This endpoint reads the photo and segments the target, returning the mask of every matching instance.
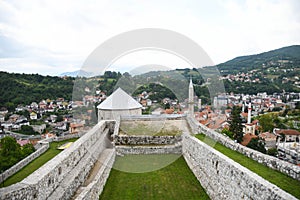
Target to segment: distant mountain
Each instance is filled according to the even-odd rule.
[[[273,67],[278,67],[282,68],[293,67],[300,68],[300,45],[294,45],[292,46],[284,47],[282,48],[266,52],[254,55],[243,56],[237,57],[224,63],[218,64],[217,66],[219,70],[223,73],[228,74],[228,73],[233,74],[237,72],[246,72],[255,69],[259,69]]]
[[[76,70],[78,71],[69,72],[65,72],[59,75],[60,76],[64,76],[75,77],[79,76],[80,77],[89,77],[93,76],[93,73],[84,71],[85,70]]]

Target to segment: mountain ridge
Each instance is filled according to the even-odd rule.
[[[64,76],[75,77],[79,77],[77,76],[82,77],[90,77],[94,74],[93,73],[82,70],[78,70],[70,72],[65,72],[58,75],[60,76]]]
[[[226,72],[231,73],[235,72],[238,70],[245,72],[256,68],[270,65],[279,66],[284,64],[289,65],[293,65],[300,66],[300,45],[290,45],[292,46],[288,46],[277,49],[272,50],[256,54],[241,56],[236,57],[223,63],[216,65],[218,69],[222,72]]]

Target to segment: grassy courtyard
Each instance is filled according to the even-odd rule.
[[[54,142],[50,143],[50,146],[48,150],[40,156],[31,162],[18,172],[4,181],[4,185],[3,183],[0,184],[1,186],[0,187],[5,187],[16,183],[21,181],[25,178],[43,165],[48,161],[54,157],[62,151],[63,150],[58,150],[57,147],[67,142],[73,142],[77,140],[77,138],[73,138],[75,139],[71,139],[58,142]]]
[[[174,200],[191,199],[210,199],[187,165],[183,157],[181,156],[169,165],[158,170],[145,173],[130,173],[113,169],[112,170],[100,198],[102,200],[117,200],[121,199],[125,200],[140,199],[146,200],[151,199],[162,199],[166,200],[170,199]],[[123,157],[118,157],[114,165],[120,167],[120,166],[129,167],[136,164],[140,168],[145,167],[149,168],[154,167],[163,160],[164,156],[167,156],[166,161],[171,159],[166,155],[155,155],[159,158],[154,158],[154,155],[130,155],[128,159]],[[146,162],[141,162],[143,160]]]
[[[198,139],[211,146],[215,149],[237,162],[243,166],[254,172],[265,179],[272,183],[276,185],[287,192],[300,199],[300,181],[294,179],[276,170],[274,170],[249,158],[242,154],[238,152],[232,150],[226,147],[219,143],[216,143],[215,141],[208,137],[203,134],[197,134],[196,136]]]

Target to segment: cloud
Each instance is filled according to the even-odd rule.
[[[256,53],[294,44],[300,44],[299,34],[300,30],[300,16],[299,12],[300,6],[299,0],[246,0],[242,1],[236,0],[225,0],[201,1],[195,0],[166,2],[168,1],[139,1],[135,0],[127,1],[89,0],[85,2],[77,0],[61,0],[41,1],[37,0],[19,1],[14,0],[8,1],[0,1],[0,59],[1,68],[7,69],[8,62],[2,59],[15,58],[29,63],[23,66],[25,72],[34,60],[35,65],[41,64],[41,68],[30,68],[39,73],[55,73],[50,70],[65,66],[65,71],[78,69],[90,53],[103,42],[113,36],[133,29],[154,27],[167,29],[179,32],[189,37],[203,47],[215,62],[219,63],[240,55]],[[161,64],[167,63],[168,56],[163,56],[154,63]],[[133,58],[126,61],[126,65],[135,65],[137,61]],[[182,64],[178,60],[178,65]]]

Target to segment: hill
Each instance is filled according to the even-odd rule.
[[[150,72],[134,77],[142,80],[139,82],[148,82],[145,80],[150,80],[153,82],[165,83],[170,81],[169,79],[179,80],[169,85],[183,85],[182,80],[192,78],[195,88],[196,95],[201,97],[204,102],[208,101],[209,94],[204,80],[201,75],[204,74],[208,77],[214,74],[212,68],[217,67],[221,74],[226,92],[256,94],[259,92],[267,92],[268,94],[284,92],[300,92],[300,45],[294,45],[254,55],[242,56],[233,59],[221,64],[215,66],[196,69],[179,69],[167,71],[160,71]],[[181,96],[185,96],[183,92]]]
[[[71,100],[72,96],[74,78],[68,77],[61,78],[61,77],[44,76],[36,74],[18,74],[14,73],[0,72],[0,108],[5,107],[12,111],[19,104],[28,104],[34,101],[36,102],[46,98],[52,99],[56,99],[60,97]]]
[[[292,46],[284,47],[282,48],[266,52],[254,55],[243,56],[237,57],[224,63],[218,64],[217,66],[220,71],[224,74],[231,74],[239,72],[246,72],[255,69],[267,69],[271,67],[278,67],[282,68],[295,67],[300,68],[300,45],[294,45]]]
[[[85,73],[83,72],[64,74],[67,76],[61,77],[44,76],[36,74],[20,74],[0,72],[0,108],[5,107],[12,111],[18,104],[28,104],[34,101],[39,101],[43,99],[55,99],[61,97],[71,101],[72,97],[73,87],[74,83],[77,90],[73,95],[73,99],[82,100],[82,94],[90,94],[83,90],[87,87],[91,89],[96,87],[110,95],[115,87],[121,87],[132,94],[137,90],[140,92],[148,88],[148,83],[155,83],[164,86],[172,91],[181,102],[187,97],[188,80],[192,77],[194,85],[195,94],[202,99],[203,103],[208,103],[210,99],[206,81],[201,76],[205,70],[206,77],[213,73],[212,67],[197,69],[179,69],[167,71],[155,71],[133,76],[127,73],[123,74],[109,71],[98,77],[88,77],[75,78],[71,76]],[[300,92],[300,45],[294,45],[255,55],[241,56],[216,66],[221,72],[226,91],[227,92],[255,94],[259,92],[266,92],[270,94],[277,92]],[[161,86],[160,90],[166,93],[166,91]]]

